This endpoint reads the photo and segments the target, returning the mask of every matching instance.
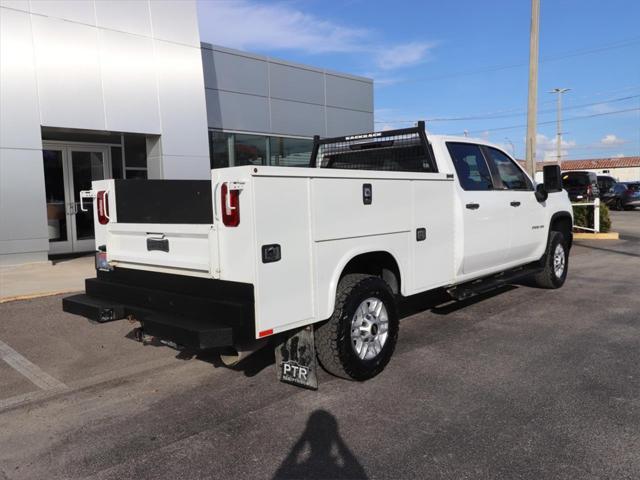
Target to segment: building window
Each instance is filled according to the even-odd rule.
[[[233,166],[250,165],[266,165],[267,153],[267,137],[261,136],[241,134],[234,134],[234,147],[235,156]]]
[[[234,166],[251,165],[266,165],[296,167],[304,167],[308,166],[313,145],[313,140],[308,139],[277,137],[224,132],[215,130],[209,130],[210,163],[212,169]]]
[[[211,169],[227,167],[230,165],[229,150],[229,144],[232,140],[232,134],[218,131],[209,131],[210,157]]]
[[[309,139],[301,139],[278,137],[270,137],[270,165],[293,167],[308,167],[313,145],[313,141]]]
[[[124,152],[125,156],[124,160],[125,170],[125,178],[130,179],[147,179],[147,162],[146,139],[146,135],[134,134],[123,134],[124,146]]]
[[[124,178],[123,168],[122,153],[122,148],[118,146],[119,147],[112,146],[111,149],[112,178],[116,179],[120,179]]]

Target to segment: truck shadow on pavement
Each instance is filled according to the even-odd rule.
[[[325,410],[315,410],[310,416],[304,431],[278,469],[274,475],[273,479],[368,479],[365,470],[343,440],[338,430],[338,423],[335,417]]]
[[[186,349],[176,351],[175,359],[187,361],[194,359],[212,364],[216,368],[225,368],[244,373],[245,376],[252,377],[258,374],[275,363],[275,354],[274,349],[267,345],[234,366],[226,366],[220,359],[221,350],[215,349],[197,351]],[[155,338],[144,342],[144,347],[153,347],[172,348]],[[136,337],[135,328],[125,335],[126,338],[136,341],[139,341]]]
[[[401,299],[398,304],[398,311],[400,319],[428,311],[438,315],[448,315],[472,305],[502,294],[517,288],[517,286],[508,284],[487,293],[479,295],[460,301],[453,300],[444,289],[437,290],[415,295]],[[186,349],[177,351],[175,358],[186,361],[194,359],[206,362],[217,368],[225,368],[241,372],[247,377],[253,377],[269,367],[275,364],[275,355],[273,345],[267,345],[234,366],[226,366],[220,359],[221,350],[216,349],[199,351],[194,351]],[[168,346],[154,338],[144,342],[145,346],[168,348]],[[125,337],[138,342],[134,327]]]

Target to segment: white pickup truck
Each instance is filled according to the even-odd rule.
[[[362,380],[378,375],[392,357],[399,329],[397,302],[404,297],[443,287],[457,300],[531,274],[540,288],[559,288],[565,281],[572,238],[572,209],[557,167],[546,168],[544,183],[535,185],[522,168],[498,146],[468,138],[426,135],[422,121],[415,128],[315,140],[309,169],[251,165],[212,170],[211,181],[160,180],[106,180],[93,182],[93,213],[95,218],[97,278],[86,280],[86,293],[63,299],[63,310],[103,322],[127,318],[140,321],[144,333],[189,348],[236,348],[239,352],[253,351],[260,342],[284,332],[312,331],[317,359],[328,372],[341,377]]]

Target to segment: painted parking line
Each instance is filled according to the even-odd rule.
[[[66,385],[48,374],[13,349],[8,345],[0,340],[0,357],[2,360],[24,376],[37,386],[43,390],[54,390],[67,389]]]

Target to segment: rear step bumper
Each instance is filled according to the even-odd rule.
[[[114,303],[108,300],[100,299],[83,294],[63,298],[63,311],[83,316],[92,321],[103,323],[123,319],[131,315],[140,321],[145,334],[173,342],[184,347],[199,349],[230,346],[234,345],[233,334],[233,328],[227,325],[214,323],[207,320],[202,320],[163,314],[134,307]]]
[[[98,272],[98,278],[86,280],[86,293],[63,298],[63,311],[88,318],[92,322],[103,323],[132,317],[141,322],[144,333],[188,348],[201,349],[239,345],[255,339],[253,309],[253,289],[251,285],[207,279],[199,279],[152,272],[130,272],[122,269],[113,273]]]

